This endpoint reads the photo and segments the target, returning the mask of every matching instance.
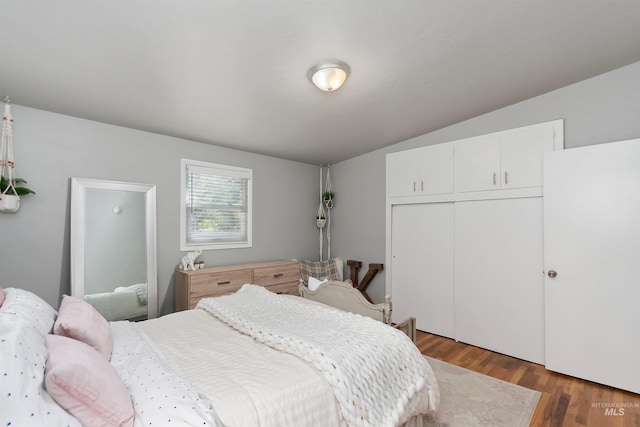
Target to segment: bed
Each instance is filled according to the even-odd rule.
[[[310,287],[301,281],[299,285],[299,295],[306,299],[316,301],[341,310],[372,318],[387,324],[391,324],[392,307],[389,295],[385,297],[385,302],[380,304],[375,304],[369,303],[359,290],[355,288],[349,283],[337,280],[322,281],[315,287]]]
[[[12,287],[0,292],[0,369],[0,425],[47,425],[58,426],[101,425],[145,426],[149,425],[232,426],[362,426],[421,425],[423,414],[436,411],[439,401],[438,386],[430,367],[412,342],[401,332],[379,321],[295,296],[276,295],[258,286],[246,285],[233,295],[202,300],[196,309],[179,312],[143,322],[107,322],[89,305],[80,299],[64,296],[58,313],[33,293]]]
[[[84,295],[84,300],[93,306],[108,321],[128,319],[127,320],[146,318],[148,312],[147,299],[148,301],[147,287],[147,283],[118,287],[113,292],[107,292],[90,294]]]

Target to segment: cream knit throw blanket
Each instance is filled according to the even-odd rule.
[[[196,308],[204,309],[235,329],[271,347],[299,357],[316,367],[323,375],[332,388],[340,409],[343,424],[350,426],[396,426],[406,421],[414,412],[418,403],[418,392],[424,387],[427,376],[433,375],[431,369],[410,339],[399,331],[370,318],[322,306],[311,305],[302,300],[279,296],[259,286],[245,284],[237,293],[222,297],[201,299]]]

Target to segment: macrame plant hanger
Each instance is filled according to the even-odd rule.
[[[327,260],[331,259],[331,216],[330,212],[333,207],[333,193],[331,184],[330,171],[330,167],[328,164],[327,169],[325,187],[323,195],[323,199],[324,205],[327,210]],[[324,197],[324,195],[328,195],[328,197]]]
[[[0,177],[7,185],[0,195],[0,211],[9,212],[17,212],[20,206],[20,198],[15,187],[15,166],[13,149],[12,132],[13,119],[10,109],[10,100],[8,96],[5,100],[5,105],[2,123],[2,139],[0,147]]]
[[[323,168],[320,164],[320,191],[319,198],[320,200],[316,220],[317,227],[319,228],[319,249],[320,261],[323,261],[323,242],[324,238],[323,233],[323,227],[325,226],[326,220],[325,213],[323,205],[323,192],[322,188]]]

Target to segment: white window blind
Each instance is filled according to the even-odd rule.
[[[182,221],[181,250],[230,248],[247,247],[251,246],[251,201],[252,171],[247,169],[183,159],[183,200],[184,206],[181,210],[184,217]]]

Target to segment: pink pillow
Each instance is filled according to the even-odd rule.
[[[72,414],[85,426],[101,426],[105,425],[122,426],[133,426],[134,420],[134,411],[132,401],[124,383],[114,368],[96,350],[81,342],[63,336],[47,335],[44,340],[49,354],[45,366],[45,385],[48,392],[56,401],[60,405]]]
[[[1,307],[5,299],[5,294],[4,290],[0,287],[0,305]]]
[[[54,334],[69,337],[83,342],[89,345],[95,349],[105,357],[108,362],[110,359],[113,346],[112,332],[109,324],[105,319],[95,308],[86,302],[76,297],[64,295],[59,311],[58,316],[53,328]]]

